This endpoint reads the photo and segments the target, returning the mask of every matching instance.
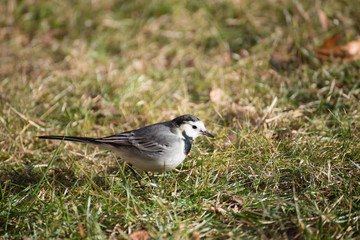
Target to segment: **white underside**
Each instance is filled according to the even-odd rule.
[[[186,156],[184,151],[185,147],[185,144],[183,140],[177,141],[177,143],[170,147],[165,152],[160,154],[158,153],[146,154],[138,152],[134,152],[132,148],[131,150],[112,148],[114,147],[107,148],[113,151],[120,156],[122,160],[136,168],[144,171],[159,172],[164,172],[175,168],[181,164],[184,160]]]

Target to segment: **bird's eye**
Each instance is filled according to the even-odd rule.
[[[197,126],[193,125],[192,127],[193,129],[197,129]]]

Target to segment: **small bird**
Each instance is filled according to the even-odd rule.
[[[121,157],[123,161],[136,168],[144,171],[157,172],[164,172],[175,168],[184,161],[185,158],[190,151],[194,139],[204,135],[212,138],[216,138],[212,134],[207,131],[202,121],[193,115],[187,114],[177,117],[170,121],[163,122],[150,125],[135,130],[129,131],[106,137],[100,138],[77,137],[65,136],[39,136],[40,139],[45,139],[69,141],[79,142],[83,143],[96,145],[101,148],[113,151]]]

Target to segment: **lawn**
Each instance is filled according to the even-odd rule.
[[[273,0],[269,1],[233,0],[210,1],[140,0],[130,1],[8,0],[0,8],[0,235],[4,239],[52,239],[59,238],[82,239],[139,239],[146,236],[155,239],[360,239],[360,61],[319,61],[313,50],[335,33],[340,35],[340,45],[356,39],[360,35],[358,2],[354,1],[297,1]],[[100,137],[134,129],[150,124],[171,119],[187,112],[199,117],[216,139],[198,138],[185,162],[176,169],[163,174],[154,174],[154,184],[145,173],[139,171],[143,188],[117,155],[90,146],[68,142],[44,141],[36,137],[43,134]]]

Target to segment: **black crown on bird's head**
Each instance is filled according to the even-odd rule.
[[[197,122],[195,121],[200,121],[200,119],[190,114],[187,114],[177,117],[171,121],[173,122],[178,126],[179,126],[184,123],[190,121]]]

